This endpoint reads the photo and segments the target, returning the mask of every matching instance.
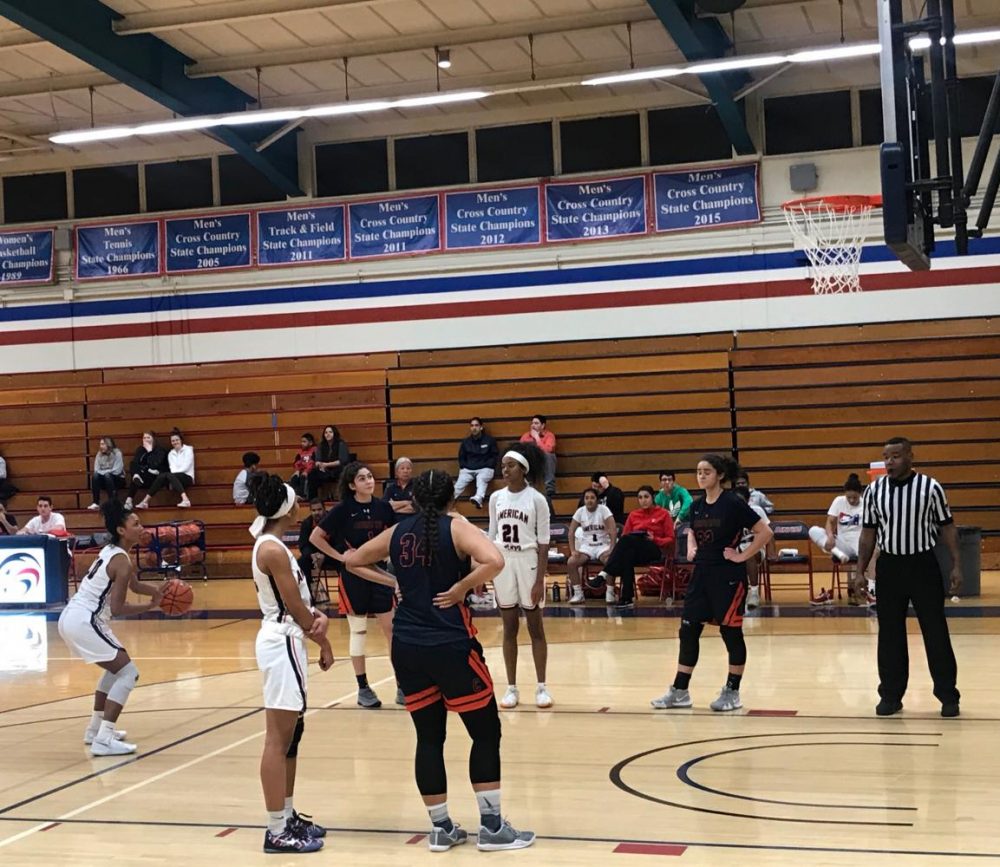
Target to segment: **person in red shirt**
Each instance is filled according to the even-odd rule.
[[[300,451],[296,454],[293,464],[295,471],[288,482],[300,499],[308,498],[308,477],[315,467],[315,460],[316,444],[314,436],[309,432],[302,434],[300,441]]]
[[[598,587],[602,580],[607,585],[606,602],[619,608],[629,608],[634,606],[635,590],[635,566],[662,562],[667,549],[674,544],[675,536],[673,522],[668,510],[654,504],[655,491],[651,486],[643,485],[637,492],[639,508],[629,514],[620,539],[614,548],[605,567],[593,580]],[[615,578],[621,576],[621,595],[616,600],[615,589]]]
[[[556,491],[555,481],[557,460],[556,455],[556,436],[547,429],[547,417],[541,414],[534,414],[531,420],[530,429],[519,439],[523,443],[534,442],[543,452],[545,461],[544,472],[545,498],[548,502],[550,514],[554,514],[552,499]]]

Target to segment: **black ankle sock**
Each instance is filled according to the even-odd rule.
[[[369,684],[367,679],[367,675],[363,673],[364,674],[356,675],[357,684],[359,689],[369,688]]]
[[[481,814],[481,824],[491,832],[495,832],[499,830],[502,824],[501,816],[498,814]]]
[[[742,674],[737,674],[729,673],[726,683],[726,687],[732,690],[739,691],[742,678]]]
[[[678,671],[675,676],[673,687],[679,690],[688,690],[689,685],[692,674],[691,672],[682,672]]]

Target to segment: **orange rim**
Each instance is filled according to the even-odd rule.
[[[817,212],[823,210],[830,210],[843,213],[872,208],[878,208],[882,206],[882,195],[831,195],[800,198],[784,202],[781,206],[783,210],[800,210]]]

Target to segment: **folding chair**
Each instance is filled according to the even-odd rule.
[[[843,571],[846,575],[844,581],[850,594],[851,590],[851,580],[852,576],[856,575],[857,570],[858,558],[854,557],[843,563],[837,558],[833,556],[832,560],[831,579],[831,594],[835,590],[838,601],[843,598],[842,594],[841,577]]]
[[[815,597],[812,556],[808,528],[803,522],[793,521],[775,521],[770,524],[775,537],[773,541],[775,552],[789,542],[805,542],[804,548],[796,544],[797,555],[782,557],[769,553],[762,565],[760,582],[762,587],[765,601],[772,601],[772,575],[799,574],[808,575],[806,582],[780,583],[778,590],[808,589],[810,601]]]

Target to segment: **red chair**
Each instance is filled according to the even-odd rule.
[[[773,521],[770,526],[774,534],[773,544],[776,551],[781,549],[788,542],[805,542],[804,546],[795,545],[798,555],[785,557],[769,554],[763,561],[760,581],[763,591],[765,601],[772,601],[772,575],[800,574],[808,576],[806,582],[781,583],[777,589],[784,590],[808,589],[810,601],[815,597],[812,556],[808,528],[804,523],[796,521]]]

